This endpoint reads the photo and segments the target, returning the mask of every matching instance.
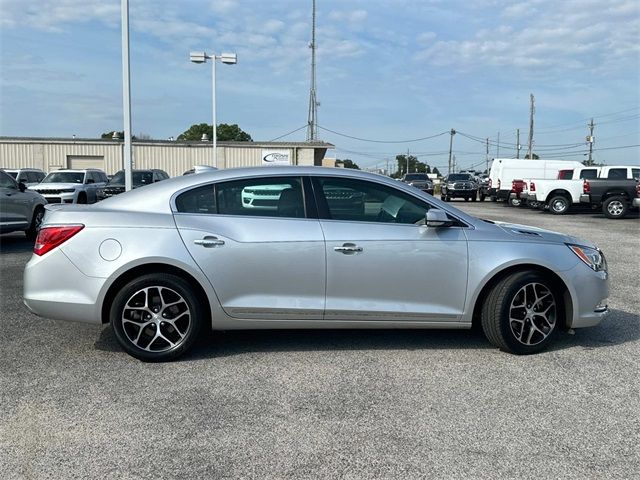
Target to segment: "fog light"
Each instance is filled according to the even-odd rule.
[[[608,305],[606,304],[603,305],[599,303],[599,304],[595,306],[594,311],[596,313],[603,313],[607,311],[608,309]]]

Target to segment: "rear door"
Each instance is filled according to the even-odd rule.
[[[309,182],[297,176],[263,177],[221,182],[189,190],[177,196],[175,203],[175,221],[187,249],[210,281],[225,312],[232,317],[263,320],[322,320],[325,298],[325,251],[322,230],[309,197],[309,188],[302,185]]]
[[[30,219],[30,202],[28,196],[19,190],[17,182],[7,174],[0,170],[0,229],[8,231],[23,229],[28,227]]]

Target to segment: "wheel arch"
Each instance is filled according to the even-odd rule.
[[[568,199],[570,205],[572,202],[572,198],[571,194],[567,190],[561,189],[554,189],[546,196],[545,203],[549,203],[552,198],[556,196],[562,196]]]
[[[480,323],[480,317],[483,303],[493,287],[507,276],[524,271],[533,271],[541,274],[550,279],[562,292],[560,300],[562,307],[558,310],[561,312],[560,325],[563,329],[568,329],[572,323],[573,315],[573,302],[569,288],[563,280],[552,270],[539,264],[516,264],[494,273],[492,277],[484,284],[476,298],[473,308],[472,323],[473,328],[481,328]]]
[[[158,273],[172,274],[181,278],[188,282],[196,291],[196,295],[199,300],[203,302],[203,307],[206,317],[204,322],[211,326],[211,305],[207,293],[198,280],[188,272],[176,266],[162,263],[151,263],[136,266],[121,273],[109,287],[103,299],[101,307],[101,320],[102,324],[109,323],[109,310],[118,291],[125,285],[132,280],[143,275]]]
[[[601,200],[603,202],[608,199],[615,196],[620,196],[624,197],[627,202],[629,201],[629,196],[626,191],[622,190],[611,190],[613,191],[608,191],[602,195]]]

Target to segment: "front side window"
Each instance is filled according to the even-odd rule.
[[[626,179],[627,175],[627,169],[625,168],[615,168],[609,170],[607,178],[610,179]]]
[[[323,218],[337,220],[405,224],[417,224],[424,223],[426,213],[430,205],[394,188],[372,182],[354,179],[323,177],[317,179],[318,189],[321,193],[320,201]]]
[[[640,178],[640,169],[634,168],[632,170],[632,176],[635,180],[636,179]]]
[[[580,178],[583,179],[596,179],[598,175],[598,173],[597,169],[584,169],[581,171]]]
[[[0,188],[10,188],[15,189],[17,188],[16,184],[14,180],[10,175],[5,172],[0,170]]]
[[[296,218],[305,218],[305,204],[301,178],[296,177],[268,177],[237,180],[199,187],[181,194],[176,199],[176,207],[178,212],[229,215],[256,216]]]

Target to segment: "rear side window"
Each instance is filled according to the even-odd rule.
[[[610,179],[626,179],[627,175],[627,169],[625,168],[615,168],[609,170],[607,178]]]
[[[558,179],[572,179],[573,177],[573,170],[560,170],[558,175]]]
[[[640,178],[640,169],[633,168],[632,171],[632,177],[635,179]]]
[[[207,214],[217,214],[217,209],[215,200],[214,185],[206,185],[180,194],[176,199],[176,207],[178,212],[184,213]]]
[[[583,179],[596,179],[598,174],[597,170],[595,169],[584,169],[581,171],[580,178]]]

